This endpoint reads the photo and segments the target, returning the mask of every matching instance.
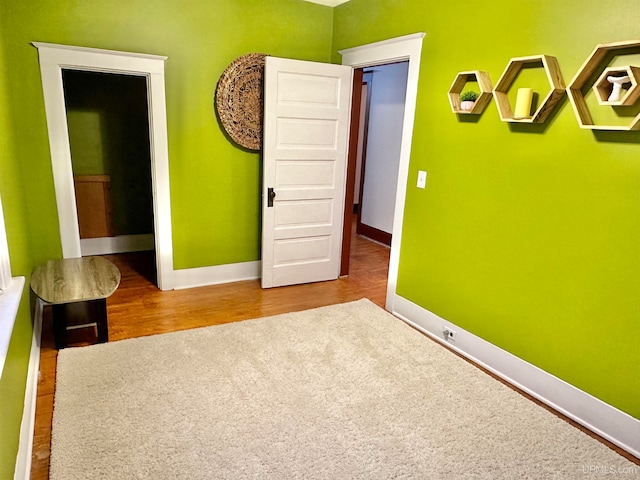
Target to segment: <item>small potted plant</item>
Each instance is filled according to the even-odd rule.
[[[478,97],[478,93],[472,90],[468,90],[461,93],[459,97],[460,101],[460,109],[463,111],[471,111]]]

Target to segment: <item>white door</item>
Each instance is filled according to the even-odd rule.
[[[265,70],[263,169],[262,283],[263,288],[336,279],[339,275],[344,207],[345,185],[353,69],[349,66],[300,61],[267,56]]]

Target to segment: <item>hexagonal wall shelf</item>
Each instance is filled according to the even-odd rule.
[[[617,67],[605,68],[597,80],[591,84],[591,80],[603,66],[605,61],[609,61],[617,54],[640,53],[640,40],[598,44],[568,86],[567,92],[580,127],[584,129],[603,130],[616,130],[621,131],[640,130],[640,114],[634,117],[628,126],[596,125],[593,120],[585,99],[586,94],[592,84],[600,104],[607,105],[633,105],[640,96],[640,91],[637,85],[639,78],[638,67]],[[603,83],[606,79],[606,71],[617,72],[617,76],[626,71],[635,81],[636,86],[629,89],[626,94],[621,100],[625,103],[611,102],[602,102],[605,91]]]
[[[493,92],[498,108],[501,120],[506,122],[527,123],[541,123],[545,121],[565,92],[565,86],[556,57],[545,55],[537,55],[524,57],[512,58],[506,68],[496,85]],[[525,65],[540,66],[545,71],[550,87],[550,89],[535,111],[530,118],[515,119],[508,96],[509,91],[520,71]]]
[[[622,67],[610,67],[606,68],[595,83],[593,89],[600,105],[621,106],[628,106],[633,105],[640,96],[640,89],[638,86],[638,80],[640,77],[640,68],[632,66],[626,66]],[[628,76],[628,81],[624,81],[624,83],[620,83],[621,87],[624,87],[618,100],[609,100],[613,90],[613,85],[609,80],[610,77],[623,78]]]
[[[487,72],[483,71],[468,71],[458,73],[448,92],[448,96],[452,111],[459,114],[478,114],[482,113],[491,100],[492,96],[492,87],[490,78]],[[463,90],[466,83],[477,81],[480,92],[471,110],[463,110],[461,107],[460,94]]]

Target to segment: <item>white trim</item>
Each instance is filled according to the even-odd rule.
[[[343,64],[350,65],[356,68],[360,68],[379,65],[381,61],[385,63],[400,61],[409,60],[412,55],[418,54],[418,58],[414,60],[420,60],[419,55],[421,51],[422,41],[426,35],[423,31],[412,34],[388,39],[381,41],[345,49],[338,51],[339,54],[343,56]]]
[[[154,238],[153,234],[138,234],[136,235],[122,235],[111,237],[89,238],[80,240],[82,256],[101,255],[132,252],[145,251],[153,250],[154,246]]]
[[[261,261],[253,261],[240,263],[176,270],[174,272],[174,289],[181,289],[241,281],[250,280],[260,279]]]
[[[640,420],[633,417],[502,349],[472,334],[400,296],[395,296],[393,313],[440,343],[459,353],[513,385],[635,456],[640,458]],[[455,331],[455,343],[445,340],[442,332],[445,325]]]
[[[407,186],[417,96],[422,44],[425,33],[414,34],[338,51],[342,56],[342,63],[356,68],[360,68],[398,61],[409,61],[402,139],[401,144],[397,188],[391,246],[386,303],[387,310],[393,311],[399,264],[403,220]]]
[[[34,42],[38,49],[53,173],[60,228],[60,234],[64,259],[82,256],[75,198],[62,75],[62,69],[70,69],[141,76],[146,77],[149,110],[152,182],[158,285],[161,290],[173,289],[173,256],[166,112],[164,70],[164,63],[167,57]]]
[[[163,62],[167,60],[168,56],[163,56],[148,54],[130,52],[126,52],[104,49],[86,47],[82,47],[70,45],[55,44],[43,42],[32,42],[32,44],[39,49],[42,48],[50,48],[58,50],[67,50],[84,53],[92,53],[100,55],[112,55],[116,57],[128,56],[126,57],[145,59],[155,62],[159,61]]]
[[[7,240],[2,203],[0,200],[0,294],[5,290],[9,288],[12,282],[12,276],[11,271],[9,250]],[[2,371],[0,367],[0,372]]]
[[[35,306],[33,331],[25,393],[23,414],[21,423],[19,445],[14,476],[14,480],[29,480],[31,471],[33,442],[35,427],[35,421],[41,345],[40,344],[43,313],[43,302],[38,298]]]

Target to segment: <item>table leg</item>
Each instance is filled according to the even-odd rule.
[[[58,350],[66,347],[67,343],[66,334],[66,310],[64,304],[53,304],[52,307],[52,316],[54,333],[55,347]]]
[[[100,299],[94,301],[94,314],[96,319],[97,335],[97,343],[104,343],[108,342],[108,327],[107,316],[106,299]]]
[[[92,326],[95,322],[97,333],[97,343],[108,343],[108,328],[106,298],[82,302],[76,302],[68,304],[56,304],[52,305],[53,311],[53,324],[55,344],[56,349],[66,348],[67,344],[67,326]]]

